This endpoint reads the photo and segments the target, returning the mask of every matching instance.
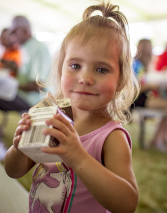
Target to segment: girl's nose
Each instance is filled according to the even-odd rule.
[[[89,86],[93,85],[93,80],[91,76],[81,76],[80,80],[79,78],[79,83],[85,85],[89,85]]]

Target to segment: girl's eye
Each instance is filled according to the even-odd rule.
[[[98,68],[97,71],[97,72],[102,73],[107,73],[108,71],[106,69],[102,68]]]
[[[80,69],[80,65],[78,64],[72,64],[71,67],[73,69]]]

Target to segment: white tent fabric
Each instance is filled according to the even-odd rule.
[[[17,14],[24,14],[33,22],[34,26],[43,29],[56,32],[59,27],[65,27],[69,24],[74,24],[80,20],[83,12],[86,7],[94,3],[94,1],[88,0],[14,0],[16,1],[10,0],[6,0],[4,1],[0,1],[0,14],[1,26],[7,24],[11,17]],[[112,0],[111,2],[120,6],[120,10],[125,13],[128,18],[129,22],[148,21],[158,20],[163,19],[167,19],[167,0],[140,0],[142,1],[134,0]]]
[[[47,40],[51,41],[56,39],[59,42],[64,34],[68,32],[70,28],[80,21],[81,21],[83,12],[87,6],[94,4],[95,1],[89,0],[14,0],[6,0],[4,1],[0,1],[0,31],[5,27],[9,26],[12,18],[16,15],[25,15],[30,21],[32,25],[33,31],[40,40]],[[130,24],[138,22],[137,29],[138,35],[135,35],[136,39],[134,42],[139,38],[143,36],[153,38],[155,41],[155,46],[164,45],[165,40],[167,40],[167,28],[163,25],[167,25],[167,0],[127,0],[111,0],[112,3],[120,6],[120,11],[124,13],[127,17]],[[148,31],[149,27],[151,31],[151,36],[150,33],[141,34],[141,31]],[[143,28],[140,26],[140,22],[147,23],[147,26]]]

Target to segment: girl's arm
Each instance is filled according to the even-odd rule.
[[[5,158],[5,168],[7,175],[13,178],[19,178],[25,175],[35,164],[32,160],[25,155],[18,149],[18,145],[21,137],[21,135],[24,130],[28,130],[30,123],[31,123],[29,118],[30,118],[28,114],[24,113],[26,114],[23,114],[23,118],[19,121],[19,125],[16,130],[13,141],[13,146],[10,147],[7,152]]]
[[[56,128],[52,129],[45,129],[44,134],[49,134],[56,138],[60,141],[60,145],[57,147],[52,147],[42,148],[42,151],[49,153],[56,154],[60,155],[64,162],[67,166],[73,168],[74,171],[97,201],[103,206],[107,209],[113,213],[118,213],[122,212],[127,213],[134,213],[137,205],[138,199],[138,191],[136,182],[132,167],[131,158],[131,153],[129,145],[125,135],[122,130],[116,130],[111,133],[106,140],[103,149],[104,162],[105,166],[102,165],[91,156],[87,152],[84,148],[81,143],[78,135],[76,131],[73,126],[60,115],[55,115],[53,119],[46,121],[47,125],[52,125]]]
[[[131,159],[131,155],[130,148],[125,135],[122,130],[115,130],[110,134],[106,140],[104,145],[103,150],[104,161],[105,167],[100,164],[93,158],[90,155],[86,157],[86,154],[84,159],[75,169],[75,171],[78,176],[98,202],[113,213],[118,213],[122,212],[126,213],[134,213],[137,206],[138,200],[138,190],[136,180],[133,172]]]

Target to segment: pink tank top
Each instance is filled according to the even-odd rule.
[[[32,184],[29,195],[29,212],[32,213],[52,213],[50,212],[57,213],[110,213],[106,209],[97,202],[71,168],[67,168],[63,163],[59,162],[51,163],[38,164],[33,174],[32,179]],[[81,141],[88,153],[101,163],[101,155],[104,142],[107,137],[112,131],[116,129],[120,129],[125,132],[131,149],[131,140],[129,135],[127,131],[123,128],[121,124],[114,122],[109,122],[97,130],[80,137]]]

